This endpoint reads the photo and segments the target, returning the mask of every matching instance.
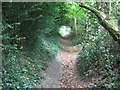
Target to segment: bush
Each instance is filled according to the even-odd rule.
[[[88,36],[86,37],[89,39],[84,39],[84,41],[80,43],[80,47],[81,46],[83,47],[78,55],[79,55],[78,60],[78,65],[77,65],[81,73],[82,74],[88,76],[93,76],[97,74],[100,76],[102,76],[101,80],[97,81],[94,82],[94,85],[96,85],[91,87],[101,87],[114,88],[118,88],[120,86],[119,77],[119,67],[120,59],[119,61],[120,56],[119,51],[120,53],[120,48],[119,50],[120,45],[116,42],[112,40],[108,34],[109,33],[103,32],[101,29],[98,33],[94,32],[95,33]],[[75,39],[78,41],[76,41],[77,43],[81,40],[77,39],[79,40]],[[93,32],[92,30],[91,33]],[[96,35],[97,34],[99,35]]]
[[[3,3],[3,12],[2,31],[2,44],[3,50],[2,54],[3,62],[2,61],[3,69],[2,67],[3,75],[3,89],[12,88],[32,88],[41,83],[42,76],[42,72],[46,69],[48,63],[54,58],[57,53],[59,44],[60,44],[58,40],[57,31],[58,26],[53,16],[52,16],[55,9],[51,6],[50,9],[46,8],[46,5],[50,5],[47,3],[19,3],[11,2],[13,3],[7,2],[9,3],[4,2],[6,3]],[[49,14],[44,12],[46,12],[46,9],[49,13]],[[50,4],[53,5],[55,4]]]

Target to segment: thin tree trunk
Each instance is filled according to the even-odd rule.
[[[112,8],[111,5],[111,0],[109,0],[109,15],[111,15]]]
[[[76,25],[77,21],[75,17],[74,18],[74,28],[76,36],[77,34],[77,29]]]
[[[101,2],[96,2],[97,4],[97,9],[100,10],[101,10],[102,6],[101,8]]]
[[[107,30],[114,40],[118,42],[120,45],[120,30],[119,32],[118,28],[110,17],[111,16],[107,15],[104,13],[100,11],[99,11],[96,9],[87,5],[84,3],[79,3],[80,7],[83,7],[89,10],[96,15],[101,25]]]

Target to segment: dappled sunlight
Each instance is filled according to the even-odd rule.
[[[102,0],[99,3],[95,0],[89,0],[95,2],[83,2],[80,0],[80,2],[76,2],[71,0],[67,0],[67,2],[31,2],[33,3],[26,2],[22,3],[10,2],[2,3],[0,11],[2,11],[2,21],[1,23],[2,33],[0,37],[2,37],[2,43],[0,44],[2,55],[3,63],[1,64],[3,77],[2,78],[2,82],[0,89],[6,90],[10,88],[42,88],[86,88],[120,88],[120,80],[119,76],[120,72],[119,73],[120,66],[119,68],[120,60],[120,34],[119,30],[120,22],[118,10],[119,0],[115,2],[102,2]]]

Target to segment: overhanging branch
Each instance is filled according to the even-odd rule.
[[[120,32],[117,27],[113,21],[110,17],[111,16],[107,15],[100,11],[90,6],[89,6],[82,2],[81,3],[80,1],[79,6],[85,8],[89,10],[93,13],[95,14],[98,19],[100,23],[109,33],[116,42],[117,40],[119,44],[120,42]]]

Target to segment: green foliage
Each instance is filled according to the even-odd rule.
[[[55,19],[59,14],[59,8],[56,3],[43,3],[45,2],[37,3],[26,3],[28,2],[22,3],[13,2],[11,3],[3,3],[3,12],[2,31],[2,39],[3,45],[2,43],[3,51],[2,55],[3,61],[2,63],[3,67],[3,89],[6,89],[10,87],[15,88],[31,88],[35,87],[38,83],[40,84],[42,77],[42,71],[46,69],[47,65],[54,57],[59,49],[58,47],[60,44],[58,40],[57,32],[58,28],[57,20]]]
[[[120,78],[118,77],[119,75],[119,71],[118,73],[119,68],[119,64],[120,60],[119,61],[120,56],[119,52],[120,52],[119,46],[120,48],[119,44],[115,43],[112,39],[113,38],[109,38],[110,36],[105,32],[102,31],[102,30],[97,33],[94,30],[94,34],[92,33],[93,31],[91,31],[91,35],[89,32],[89,36],[87,36],[84,40],[84,42],[80,43],[79,44],[82,48],[80,53],[78,54],[79,56],[78,63],[78,67],[81,73],[81,74],[85,75],[89,74],[89,76],[93,76],[94,75],[99,74],[99,76],[102,76],[102,79],[98,82],[94,84],[98,85],[94,87],[101,87],[114,88],[118,88],[119,86],[119,82],[120,84],[119,80]],[[89,70],[92,70],[92,74],[90,74]],[[105,79],[107,80],[105,82],[101,82]],[[81,40],[79,39],[79,41],[83,41]],[[78,42],[76,43],[78,44]]]
[[[78,67],[81,73],[81,74],[90,76],[97,75],[97,74],[103,78],[99,81],[93,83],[97,86],[92,86],[95,87],[101,87],[114,88],[118,88],[119,86],[119,75],[118,71],[119,69],[119,65],[118,63],[120,62],[119,59],[120,53],[119,55],[120,49],[119,50],[120,45],[115,42],[110,37],[107,32],[103,31],[102,28],[92,28],[91,26],[91,28],[85,31],[81,31],[82,33],[78,36],[73,39],[73,43],[75,44],[79,44],[81,48],[81,50],[79,54],[78,63]],[[105,78],[105,80],[107,81],[103,82]],[[91,73],[89,72],[92,71]]]
[[[78,29],[77,33],[79,34],[72,39],[74,45],[79,45],[80,47],[80,51],[78,55],[78,57],[79,55],[77,64],[78,70],[79,70],[81,75],[83,75],[87,77],[94,77],[96,74],[97,78],[99,76],[103,77],[97,81],[92,80],[94,81],[91,82],[95,84],[89,87],[94,87],[119,88],[120,84],[119,71],[120,68],[119,67],[120,59],[119,61],[120,56],[119,51],[120,53],[120,48],[119,50],[120,45],[112,39],[108,33],[108,32],[105,31],[102,26],[99,25],[97,20],[95,16],[90,12],[88,10],[87,15],[82,16],[81,21],[78,17],[78,20],[80,20],[80,22],[78,21],[77,27]],[[92,5],[90,1],[90,6],[97,8],[95,7],[97,6],[93,3]],[[117,14],[117,11],[114,10],[113,14]],[[114,7],[115,8],[113,3],[112,2],[112,7]],[[83,11],[83,14],[85,13],[84,9]],[[89,4],[88,2],[87,4]],[[87,18],[84,18],[85,17]]]
[[[32,3],[26,2],[17,3],[19,2],[4,2],[2,5],[3,10],[2,11],[3,14],[2,19],[3,17],[2,24],[2,47],[3,51],[2,53],[3,63],[2,61],[3,69],[2,67],[3,73],[3,88],[6,89],[10,87],[15,88],[32,88],[36,86],[36,84],[40,83],[42,78],[42,71],[45,70],[50,60],[52,60],[59,50],[59,47],[60,43],[58,39],[58,30],[59,26],[64,25],[72,27],[74,27],[74,20],[72,19],[76,18],[77,20],[76,26],[78,35],[73,38],[73,44],[75,45],[77,44],[81,46],[81,52],[77,55],[79,55],[78,60],[78,67],[81,72],[85,75],[91,73],[88,71],[92,70],[96,75],[96,73],[101,75],[102,79],[98,82],[94,82],[96,86],[92,86],[95,87],[107,87],[109,88],[114,87],[118,87],[120,82],[119,73],[119,68],[120,59],[119,61],[120,56],[118,52],[120,52],[119,47],[119,45],[111,39],[107,32],[99,25],[97,20],[95,16],[90,12],[87,10],[83,8],[79,7],[79,4],[75,3],[53,2],[54,3],[46,2],[39,2],[41,3],[36,2]],[[88,2],[91,6],[97,8],[96,4],[92,2]],[[113,9],[112,13],[114,18],[115,17],[119,14],[114,11]],[[114,9],[118,8],[115,5],[113,2],[112,7],[115,6]]]

